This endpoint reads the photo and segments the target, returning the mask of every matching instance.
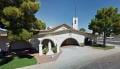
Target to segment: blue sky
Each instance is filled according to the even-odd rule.
[[[43,20],[47,25],[48,26],[49,26],[53,27],[64,23],[70,25],[71,27],[72,23],[72,19],[75,14],[74,7],[75,9],[74,0],[40,0],[40,7],[41,7],[39,11],[36,13],[36,17],[39,19]],[[78,19],[79,17],[79,28],[84,27],[82,28],[86,28],[89,32],[88,27],[88,25],[96,13],[97,9],[99,9],[105,7],[111,7],[109,6],[117,7],[120,11],[120,0],[76,0],[77,14]]]

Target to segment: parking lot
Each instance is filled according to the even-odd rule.
[[[120,37],[115,37],[113,38],[108,38],[106,39],[106,43],[111,44],[120,45]],[[103,41],[102,37],[101,39],[98,39],[97,42],[102,43]]]

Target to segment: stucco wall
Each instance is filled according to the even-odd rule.
[[[85,36],[83,35],[81,35],[73,33],[65,33],[67,34],[63,34],[51,36],[47,36],[42,38],[37,38],[42,41],[42,40],[47,39],[53,40],[52,41],[56,44],[54,45],[58,44],[56,45],[60,47],[64,40],[68,39],[69,38],[74,38],[79,44],[80,46],[82,42],[83,44],[84,42]]]

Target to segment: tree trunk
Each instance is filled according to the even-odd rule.
[[[95,34],[94,33],[93,40],[93,45],[95,45],[97,41],[97,38]]]
[[[102,36],[104,36],[103,41],[103,45],[105,48],[106,44],[106,33],[104,31],[104,35]]]

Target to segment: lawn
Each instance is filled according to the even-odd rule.
[[[96,49],[106,50],[113,49],[115,47],[113,46],[105,46],[104,48],[104,46],[100,44],[96,44],[96,45],[91,46]]]
[[[13,69],[17,68],[31,65],[36,64],[36,59],[35,61],[34,57],[30,56],[26,55],[28,56],[17,56],[10,58],[5,58],[7,59],[3,58],[2,60],[4,60],[0,62],[0,69]],[[6,63],[6,61],[7,61],[7,62]]]

